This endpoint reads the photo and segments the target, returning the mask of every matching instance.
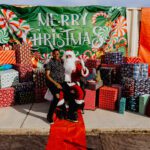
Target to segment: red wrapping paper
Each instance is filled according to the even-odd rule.
[[[118,95],[118,89],[110,87],[104,86],[100,88],[99,101],[99,108],[110,110],[115,110],[116,108],[116,102]]]
[[[85,89],[85,93],[86,93],[84,98],[85,104],[84,109],[91,110],[95,110],[96,106],[95,107],[96,103],[96,91],[87,89]]]
[[[124,57],[123,60],[124,63],[142,63],[142,62],[141,58],[137,57]]]
[[[15,93],[15,89],[11,87],[12,88],[6,88],[0,89],[0,107],[5,107],[12,106],[14,103],[14,98],[15,94],[13,93]]]
[[[17,44],[13,46],[13,48],[16,52],[16,62],[20,64],[26,64],[27,65],[32,64],[31,59],[32,58],[31,55],[31,47],[29,45],[25,44],[19,45],[21,44]]]
[[[19,73],[19,80],[20,82],[24,82],[33,81],[33,72],[32,65],[18,64],[17,65],[16,63],[15,68]]]

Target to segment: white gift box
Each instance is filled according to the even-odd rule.
[[[13,69],[9,69],[9,70],[0,71],[0,88],[2,88],[11,87],[11,86],[16,84],[19,83],[19,72]]]

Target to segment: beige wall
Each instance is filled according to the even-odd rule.
[[[128,37],[128,43],[129,55],[132,56],[136,56],[138,55],[139,39],[140,22],[141,14],[141,9],[139,8],[127,8],[127,21]]]

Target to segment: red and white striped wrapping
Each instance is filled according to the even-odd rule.
[[[19,75],[18,71],[17,71],[13,69],[9,69],[9,70],[0,71],[0,88],[2,88],[11,87],[11,86],[16,84],[19,83]]]
[[[91,110],[95,110],[96,106],[96,91],[87,89],[85,89],[85,93],[86,93],[84,98],[85,104],[84,109]]]
[[[124,64],[125,63],[142,63],[142,60],[138,57],[123,57]]]
[[[29,45],[25,44],[19,45],[21,44],[17,44],[13,46],[13,48],[16,52],[16,62],[19,64],[26,64],[27,65],[32,64],[31,59],[32,59],[31,54],[31,47]]]
[[[45,88],[35,88],[34,91],[35,97],[35,101],[36,103],[45,102],[46,100],[44,98],[45,94],[47,90],[46,86]]]
[[[15,91],[13,87],[10,88],[6,88],[0,89],[0,107],[5,107],[12,106],[14,103],[14,97],[15,93],[14,95]]]
[[[24,82],[33,81],[33,71],[31,63],[30,65],[21,64],[17,64],[16,63],[15,68],[19,73],[19,80],[20,82]]]
[[[99,101],[99,108],[110,110],[115,110],[117,98],[118,96],[118,89],[110,87],[104,86],[100,88]]]
[[[7,64],[16,64],[16,60],[15,51],[13,50],[1,50],[0,53],[0,65]]]

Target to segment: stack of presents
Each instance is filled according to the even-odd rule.
[[[85,102],[85,109],[94,110],[98,108],[114,111],[118,111],[119,113],[123,114],[125,110],[129,110],[133,112],[138,112],[144,115],[149,102],[150,86],[150,79],[148,76],[148,64],[142,63],[138,57],[123,57],[122,52],[106,52],[103,61],[99,59],[89,59],[85,60],[85,64],[88,68],[90,73],[84,80],[85,96],[84,98]],[[24,104],[36,102],[44,102],[44,96],[47,90],[45,83],[45,69],[33,69],[31,59],[31,49],[28,45],[24,44],[17,44],[8,48],[8,45],[0,50],[0,107],[11,106],[15,104]]]
[[[105,53],[103,61],[102,60],[100,64],[98,60],[87,60],[86,65],[89,69],[89,70],[93,70],[95,71],[91,71],[89,76],[87,77],[87,81],[89,81],[88,86],[85,87],[86,92],[85,99],[85,109],[95,110],[93,109],[98,108],[114,111],[117,111],[122,114],[124,114],[125,110],[128,110],[134,112],[139,112],[139,113],[144,115],[148,105],[148,103],[150,103],[149,99],[150,89],[150,77],[148,77],[148,64],[142,63],[142,61],[137,57],[123,57],[122,53],[120,52],[108,52],[106,53]],[[99,74],[100,76],[98,81],[95,77]]]
[[[0,49],[0,107],[4,107],[11,106],[15,104],[24,104],[44,101],[44,95],[46,90],[44,70],[33,70],[31,59],[31,49],[28,45],[24,44],[17,44],[12,47],[9,47],[9,49]]]

